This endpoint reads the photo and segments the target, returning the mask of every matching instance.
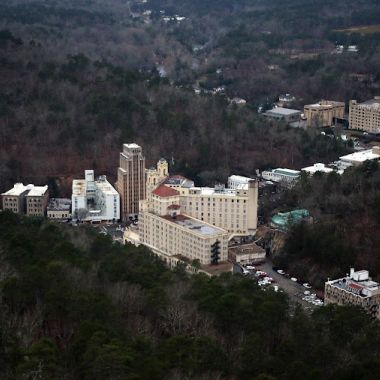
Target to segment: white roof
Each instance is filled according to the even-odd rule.
[[[237,175],[232,175],[228,177],[229,180],[240,181],[248,183],[251,179],[251,178],[243,176]]]
[[[335,171],[331,168],[326,167],[323,163],[317,163],[312,166],[303,168],[301,170],[309,173],[314,174],[319,171],[320,172],[329,173]]]
[[[192,195],[198,194],[201,195],[210,195],[208,196],[217,195],[227,195],[232,197],[237,195],[235,189],[231,189],[225,188],[223,190],[217,191],[213,188],[207,187],[192,187],[194,188],[190,188],[190,190],[189,194]]]
[[[302,112],[298,110],[285,108],[281,107],[277,107],[267,111],[268,114],[288,115],[297,114],[295,113],[300,113]]]
[[[2,194],[2,195],[17,196],[18,196],[27,190],[29,189],[34,185],[30,185],[26,186],[21,183],[16,183],[13,188]]]
[[[48,186],[46,185],[44,186],[33,186],[27,195],[28,196],[41,196],[45,195],[48,190]]]
[[[94,186],[95,184],[95,188],[99,189],[102,193],[109,195],[118,195],[118,193],[112,185],[104,178],[106,177],[101,177],[97,180],[93,182],[89,180],[89,182],[84,179],[81,179],[73,180],[72,191],[73,195],[78,196],[86,196],[88,186]]]
[[[134,143],[129,143],[131,144],[123,144],[124,146],[128,148],[133,149],[141,148],[138,144]]]
[[[95,181],[96,187],[105,194],[112,195],[118,195],[118,193],[115,189],[108,181],[109,180],[103,179],[105,180],[101,180]]]
[[[13,188],[6,192],[1,195],[15,196],[19,196],[24,192],[29,190],[28,194],[25,196],[41,196],[45,194],[48,190],[48,186],[35,186],[32,184],[24,185],[21,183],[16,183]]]
[[[373,149],[368,149],[370,150],[366,150],[357,152],[340,157],[340,160],[352,162],[363,162],[367,160],[371,160],[378,159],[380,158],[380,154],[373,153]]]

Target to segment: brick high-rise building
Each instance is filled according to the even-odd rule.
[[[120,153],[120,165],[118,169],[118,176],[116,186],[116,188],[120,195],[121,201],[121,216],[123,221],[132,220],[138,218],[139,208],[139,201],[146,199],[145,158],[142,153],[142,148],[138,145],[134,143],[129,144],[123,144],[123,152]]]

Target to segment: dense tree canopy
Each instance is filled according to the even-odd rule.
[[[192,378],[213,379],[321,379],[354,378],[354,374],[370,380],[380,367],[379,358],[380,326],[359,309],[352,307],[323,307],[308,316],[299,309],[290,309],[284,293],[261,290],[253,280],[227,274],[211,278],[201,275],[188,276],[180,267],[171,271],[145,248],[119,245],[91,228],[72,228],[35,218],[21,217],[8,212],[1,212],[0,220],[0,378],[5,379],[188,379]]]

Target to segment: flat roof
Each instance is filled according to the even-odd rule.
[[[340,157],[340,160],[347,161],[359,162],[363,162],[367,160],[371,160],[378,159],[380,158],[380,154],[373,153],[373,149],[368,149],[370,150],[366,150],[357,152],[343,156]]]
[[[294,177],[298,177],[300,175],[300,171],[296,170],[289,169],[283,168],[275,168],[277,169],[273,169],[272,172],[275,173],[286,175]]]
[[[325,166],[325,165],[321,163],[317,163],[312,166],[307,167],[300,169],[303,171],[305,171],[313,174],[317,172],[321,172],[328,173],[335,171],[333,169]]]
[[[380,99],[374,98],[376,99],[371,99],[361,103],[357,103],[357,105],[372,109],[379,109],[380,107]]]
[[[190,195],[204,195],[208,196],[219,195],[225,195],[230,196],[232,197],[237,196],[237,189],[228,189],[230,188],[217,189],[209,187],[194,187],[190,189]]]
[[[253,179],[252,178],[238,175],[232,175],[228,177],[228,179],[240,181],[245,181],[246,183],[250,182],[248,181]]]
[[[162,218],[171,222],[187,229],[194,233],[204,236],[208,236],[223,233],[227,233],[227,231],[217,227],[215,227],[202,221],[192,218],[186,215],[180,214],[174,218],[169,215],[161,216]]]
[[[138,144],[134,143],[130,143],[128,144],[123,144],[123,146],[128,148],[131,149],[136,149],[140,148],[141,150],[141,148]]]
[[[300,114],[301,112],[300,110],[290,109],[281,107],[277,107],[267,111],[266,114],[271,115],[277,115],[286,116],[296,114]]]
[[[45,186],[33,186],[26,196],[28,197],[33,196],[41,196],[45,195],[48,190],[48,186],[47,185]]]
[[[111,185],[105,178],[100,180],[100,179],[95,181],[95,186],[105,194],[112,195],[118,195],[118,193],[112,185]]]

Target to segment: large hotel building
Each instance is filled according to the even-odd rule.
[[[169,264],[179,259],[198,260],[202,264],[216,264],[227,261],[228,249],[228,239],[229,235],[227,231],[200,220],[195,219],[187,215],[182,213],[180,203],[180,195],[179,191],[171,188],[162,183],[152,192],[152,202],[141,202],[142,207],[140,215],[139,225],[140,241]]]
[[[142,153],[142,148],[133,142],[132,144],[123,144],[123,152],[120,153],[120,165],[118,169],[116,188],[120,195],[121,201],[121,216],[123,221],[137,219],[139,212],[139,201],[146,199],[146,188],[145,165],[145,158]]]
[[[365,131],[371,133],[380,133],[380,97],[375,97],[374,99],[361,103],[357,103],[357,101],[353,99],[350,103],[349,112],[349,128],[359,130]]]

